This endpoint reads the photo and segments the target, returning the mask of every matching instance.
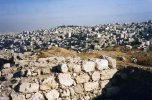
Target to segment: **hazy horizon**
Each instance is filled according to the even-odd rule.
[[[93,25],[110,23],[114,23],[119,22],[117,23],[130,22],[140,22],[150,20],[152,19],[152,0],[105,0],[107,1],[101,0],[0,0],[0,32],[19,32],[29,30],[44,29],[62,25]]]

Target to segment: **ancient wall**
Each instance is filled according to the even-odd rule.
[[[117,71],[116,66],[116,60],[106,56],[101,59],[97,59],[83,60],[79,58],[75,58],[69,57],[70,58],[58,57],[40,58],[36,60],[16,60],[15,65],[13,66],[9,65],[8,63],[3,65],[3,67],[0,73],[1,74],[0,83],[0,100],[2,99],[7,100],[7,99],[18,100],[51,100],[57,99],[62,100],[87,100],[92,99],[102,94],[102,90],[108,83],[109,85],[109,81]]]

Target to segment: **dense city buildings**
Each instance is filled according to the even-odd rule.
[[[99,50],[103,48],[119,46],[125,46],[129,48],[133,48],[144,49],[151,47],[152,43],[152,21],[146,21],[148,22],[135,23],[125,24],[127,23],[119,24],[117,23],[113,24],[109,24],[93,26],[72,26],[74,25],[68,26],[61,26],[54,28],[43,30],[44,29],[29,32],[27,31],[23,31],[22,33],[14,34],[4,34],[0,36],[0,49],[3,50],[10,50],[16,52],[22,52],[46,49],[50,46],[55,46],[65,48],[69,48],[77,51],[94,50]]]

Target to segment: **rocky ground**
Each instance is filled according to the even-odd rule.
[[[143,100],[144,97],[141,99],[132,94],[136,94],[140,95],[139,91],[145,91],[141,93],[146,96],[148,100],[152,95],[150,94],[152,90],[150,85],[151,81],[151,76],[152,76],[150,71],[145,71],[140,68],[135,68],[129,67],[123,64],[124,69],[119,69],[116,63],[119,61],[109,56],[101,56],[98,58],[91,57],[86,59],[86,54],[84,58],[77,55],[73,56],[71,53],[71,56],[67,56],[68,52],[62,56],[58,54],[56,55],[49,53],[50,55],[46,57],[42,57],[39,53],[27,52],[23,54],[17,53],[1,53],[0,62],[0,100],[88,100],[92,99],[99,100],[133,100],[137,99],[139,100]],[[120,56],[120,60],[124,60],[126,59]],[[129,93],[131,93],[131,97],[129,97]],[[139,88],[134,88],[137,86]],[[148,81],[145,83],[143,82]]]

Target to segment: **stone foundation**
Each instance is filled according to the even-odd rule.
[[[79,58],[74,58],[68,57],[70,58],[58,57],[50,57],[48,58],[40,58],[36,60],[18,60],[14,66],[9,67],[5,67],[5,68],[1,70],[0,90],[0,99],[5,100],[9,99],[16,100],[70,100],[87,100],[92,99],[99,95],[101,95],[103,87],[104,88],[108,83],[109,85],[109,81],[117,71],[116,66],[116,60],[109,57],[107,57],[103,59],[97,59],[83,60]],[[108,90],[111,91],[113,90]]]

